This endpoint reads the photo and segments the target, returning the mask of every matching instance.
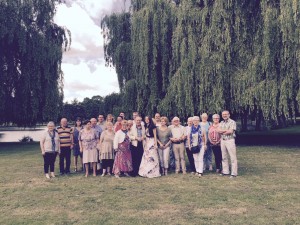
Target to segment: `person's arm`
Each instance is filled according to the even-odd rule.
[[[116,151],[118,148],[119,138],[120,132],[117,132],[115,135],[113,145],[113,149]]]
[[[71,149],[73,149],[74,143],[73,130],[74,129],[70,128],[70,135],[71,145]]]
[[[205,152],[207,148],[207,141],[206,132],[203,128],[202,132],[203,144]]]
[[[78,139],[79,139],[79,145],[81,154],[83,152],[83,148],[82,144],[81,133],[83,132],[80,131]]]
[[[45,155],[44,142],[45,144],[45,135],[41,138],[40,142],[40,146],[42,154],[43,155]]]
[[[187,139],[188,145],[189,150],[191,150],[191,142],[190,135],[187,135]]]
[[[154,141],[154,145],[156,149],[157,147],[157,141],[156,128],[153,129]]]

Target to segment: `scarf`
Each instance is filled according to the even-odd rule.
[[[56,148],[55,141],[55,131],[53,131],[53,135],[51,135],[51,134],[48,130],[49,135],[51,139],[52,145],[52,152],[55,152],[55,146]]]
[[[191,127],[190,140],[190,144],[192,145],[193,138],[192,135],[196,133],[198,133],[198,145],[200,148],[201,150],[202,144],[202,132],[201,127],[199,124],[196,128],[194,125]]]

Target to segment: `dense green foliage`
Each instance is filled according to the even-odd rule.
[[[295,114],[299,113],[300,93],[299,85],[300,71],[300,27],[299,23],[300,11],[300,2],[296,0],[227,0],[223,1],[207,0],[188,0],[176,1],[154,0],[132,0],[131,12],[108,15],[102,21],[103,34],[105,41],[105,54],[107,63],[115,67],[118,74],[121,91],[128,111],[132,111],[131,107],[136,107],[138,111],[142,111],[152,114],[158,111],[168,116],[177,115],[185,117],[203,112],[218,113],[223,109],[229,109],[235,114],[241,117],[244,126],[249,116],[257,121],[257,129],[262,121],[274,121],[279,125],[286,125],[286,119],[295,120]]]
[[[57,26],[53,21],[57,0],[1,0],[0,3],[0,100],[0,123],[7,122],[11,122],[16,123],[21,126],[32,125],[39,121],[54,120],[58,118],[59,111],[62,107],[63,93],[63,75],[61,69],[62,52],[67,49],[70,43],[70,33],[65,28]]]
[[[99,114],[102,114],[106,116],[108,114],[112,114],[116,116],[118,116],[121,111],[123,110],[122,105],[122,99],[120,94],[118,93],[113,93],[104,97],[98,96],[94,96],[90,98],[86,98],[81,102],[80,102],[76,99],[69,103],[64,103],[62,110],[60,113],[60,117],[66,117],[68,120],[75,121],[78,116],[82,119],[86,119],[97,118]]]

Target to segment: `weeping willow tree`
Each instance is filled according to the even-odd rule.
[[[57,26],[53,21],[56,5],[59,1],[39,0],[1,0],[0,5],[0,62],[1,66],[0,83],[0,121],[16,123],[21,126],[33,125],[40,121],[50,120],[56,120],[62,105],[63,95],[63,78],[61,68],[62,52],[68,48],[70,41],[70,34],[65,28]]]
[[[229,109],[236,115],[241,117],[243,128],[246,129],[249,117],[256,119],[258,130],[262,121],[275,121],[276,124],[285,126],[287,117],[295,121],[295,116],[299,109],[300,96],[299,83],[299,50],[300,36],[299,22],[300,3],[296,0],[228,0],[222,1],[202,0],[167,1],[161,0],[133,0],[129,21],[131,37],[129,42],[131,61],[125,65],[118,59],[113,59],[114,63],[123,67],[130,66],[131,76],[135,80],[136,98],[131,95],[126,96],[136,102],[138,110],[153,114],[156,110],[168,116],[177,115],[184,117],[197,114],[202,112],[217,113],[224,109]],[[107,44],[113,52],[119,50],[111,45],[113,39],[109,38]],[[120,23],[115,23],[109,30],[117,29]]]

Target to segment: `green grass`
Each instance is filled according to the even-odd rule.
[[[221,177],[213,173],[205,173],[204,177],[198,179],[196,176],[171,173],[168,177],[150,179],[142,178],[125,178],[117,179],[113,177],[83,177],[83,173],[46,180],[43,174],[43,163],[38,144],[8,144],[0,143],[0,166],[1,170],[0,189],[0,224],[299,224],[300,210],[299,147],[290,147],[238,146],[239,178],[232,180],[227,177]],[[55,168],[58,169],[58,160]]]

